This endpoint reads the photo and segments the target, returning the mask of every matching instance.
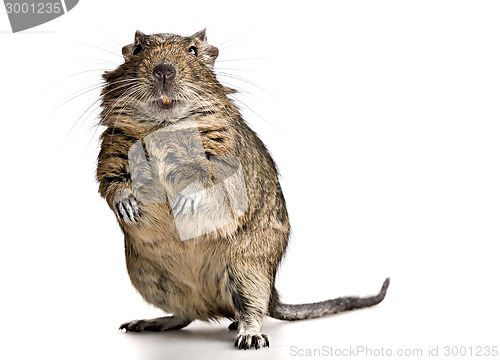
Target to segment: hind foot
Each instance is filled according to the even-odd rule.
[[[234,346],[240,349],[246,350],[252,348],[258,349],[262,347],[269,347],[269,338],[266,334],[250,332],[240,332],[237,337]]]
[[[140,320],[136,320],[124,323],[119,327],[119,330],[124,330],[127,332],[158,331],[162,331],[181,329],[192,322],[189,320],[181,319],[177,317],[173,316],[169,316],[152,319]]]

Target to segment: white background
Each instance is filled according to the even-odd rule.
[[[28,31],[12,35],[5,11],[0,11],[1,126],[1,154],[0,349],[1,359],[129,359],[292,358],[298,351],[325,346],[339,349],[362,346],[378,349],[424,349],[439,347],[442,356],[446,346],[499,346],[499,281],[500,197],[500,3],[493,1],[344,1],[331,2],[211,1],[111,1],[83,0],[67,15]],[[188,35],[206,27],[209,41],[220,48],[219,79],[240,89],[239,101],[245,118],[267,144],[279,167],[294,233],[276,285],[288,303],[316,301],[343,295],[376,293],[387,275],[393,279],[386,300],[377,307],[321,319],[290,323],[267,319],[263,330],[271,336],[271,348],[245,352],[232,349],[234,334],[226,330],[226,319],[219,324],[195,323],[183,330],[158,334],[124,334],[116,330],[122,321],[158,316],[162,313],[146,304],[130,285],[125,268],[122,235],[111,211],[98,195],[94,177],[100,127],[96,129],[100,74],[122,62],[120,48],[132,41],[136,28],[146,33],[171,32]]]

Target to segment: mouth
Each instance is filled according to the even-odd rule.
[[[155,107],[161,110],[170,110],[177,106],[178,102],[178,100],[168,98],[166,95],[162,95],[159,100],[153,100],[152,102],[154,107]]]

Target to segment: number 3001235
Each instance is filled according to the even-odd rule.
[[[60,3],[29,3],[31,4],[25,3],[5,3],[6,9],[8,14],[14,13],[15,14],[29,14],[27,13],[36,14],[53,14],[51,13],[57,14],[63,11]]]

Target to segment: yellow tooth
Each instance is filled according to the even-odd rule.
[[[163,104],[167,105],[170,104],[171,100],[165,95],[167,94],[162,94],[161,96],[161,100]]]

